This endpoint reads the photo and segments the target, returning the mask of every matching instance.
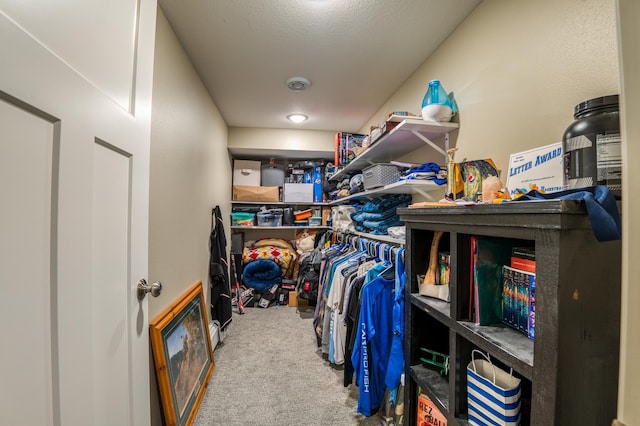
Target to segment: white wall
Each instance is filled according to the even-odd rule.
[[[306,159],[323,158],[332,158],[334,149],[335,132],[288,129],[242,128],[229,128],[228,149],[234,153],[234,157],[240,159],[261,156],[266,159],[272,156],[279,159],[287,159],[302,158]]]
[[[149,316],[152,320],[189,288],[194,282],[201,280],[204,284],[207,301],[209,297],[208,285],[209,235],[211,227],[211,208],[220,204],[225,220],[225,229],[228,235],[231,188],[231,168],[226,146],[227,126],[197,75],[160,8],[158,8],[156,36],[151,134],[149,218],[149,282],[160,280],[164,286],[162,296],[149,299]],[[161,425],[160,406],[152,372],[151,394],[152,406],[152,424]]]
[[[453,120],[460,123],[459,131],[451,137],[457,142],[456,160],[492,158],[500,169],[505,170],[508,165],[509,154],[559,141],[573,119],[574,106],[581,101],[595,97],[619,92],[618,64],[614,0],[568,0],[516,1],[484,0],[436,51],[385,104],[360,131],[367,132],[370,125],[380,123],[388,113],[395,110],[407,110],[420,114],[421,102],[431,79],[439,79],[446,90],[454,93],[461,113]]]
[[[454,91],[461,113],[454,121],[460,122],[460,130],[453,136],[459,148],[456,160],[492,157],[500,169],[506,169],[510,153],[558,141],[571,121],[575,104],[593,97],[620,92],[615,0],[543,0],[535,2],[509,2],[497,0],[484,0],[461,25],[396,93],[360,131],[366,134],[370,125],[380,123],[391,110],[408,110],[419,113],[421,102],[430,79],[441,79],[446,91]],[[206,258],[201,249],[206,241],[209,208],[218,203],[228,213],[231,175],[225,149],[217,145],[226,139],[226,129],[216,108],[209,99],[164,18],[158,18],[151,169],[150,277],[174,286],[173,295],[179,294],[179,285],[186,287],[196,279],[206,279],[206,269],[184,253]],[[333,133],[270,129],[246,129],[232,128],[228,130],[229,148],[250,152],[283,150],[294,140],[294,150],[332,151]],[[621,380],[620,419],[630,425],[639,423],[637,369],[638,339],[624,325],[637,323],[631,305],[637,296],[627,284],[631,269],[624,274],[625,293],[631,298],[623,313],[623,349],[621,372],[631,378]],[[631,31],[640,12],[632,0],[619,0],[626,5],[627,31]],[[215,151],[214,169],[208,170],[194,152]],[[635,206],[630,200],[623,209],[624,230],[632,231],[629,217]],[[638,251],[633,242],[625,238],[623,258],[628,265],[631,254]],[[630,194],[637,184],[625,162],[625,189]],[[638,69],[636,52],[635,65],[628,64],[626,88],[632,87],[632,72]],[[636,153],[632,145],[626,142],[625,152],[629,159]],[[159,300],[152,308],[151,317],[166,305]],[[197,173],[207,174],[207,183],[197,182]],[[638,105],[637,99],[629,97],[625,106]],[[218,180],[217,189],[200,187]],[[180,188],[189,188],[193,194],[182,194]],[[182,206],[185,201],[194,201],[192,208]],[[180,227],[195,228],[182,234]],[[202,269],[200,275],[187,272]],[[630,130],[626,137],[639,134]]]
[[[207,290],[209,250],[208,241],[211,226],[211,210],[216,204],[221,206],[228,230],[229,201],[231,197],[231,171],[226,147],[227,127],[215,105],[210,98],[160,8],[158,12],[154,82],[151,142],[151,155],[149,269],[149,280],[161,280],[165,286],[163,296],[150,302],[150,317],[157,315],[196,281],[202,280]]]
[[[431,79],[440,79],[446,90],[454,93],[461,112],[454,120],[460,123],[458,134],[453,136],[459,149],[455,160],[493,158],[500,169],[505,170],[508,165],[509,154],[562,140],[563,132],[573,120],[573,110],[577,103],[594,97],[621,92],[621,75],[624,80],[624,92],[621,99],[623,141],[623,257],[621,355],[618,418],[628,426],[640,424],[640,394],[639,377],[640,340],[635,326],[640,320],[640,311],[635,307],[640,296],[637,284],[640,266],[632,260],[638,258],[638,240],[629,236],[640,234],[637,225],[632,219],[640,207],[634,194],[639,190],[637,172],[632,166],[634,157],[640,154],[637,141],[640,137],[638,123],[630,119],[640,113],[640,89],[637,78],[640,68],[638,51],[640,4],[634,0],[548,0],[532,2],[511,2],[496,0],[484,0],[437,50],[384,105],[360,131],[365,133],[371,125],[381,123],[391,110],[408,110],[419,114],[422,99]],[[616,3],[620,3],[620,26],[616,20]],[[621,53],[619,58],[617,28],[621,31]],[[428,155],[426,148],[421,155]]]
[[[207,290],[208,264],[209,259],[208,240],[211,227],[211,210],[216,204],[221,206],[228,234],[229,201],[231,197],[231,169],[226,147],[227,137],[227,127],[196,73],[163,14],[159,8],[157,23],[156,53],[155,60],[151,141],[149,263],[149,280],[161,280],[164,286],[162,297],[150,301],[150,317],[154,318],[196,281],[202,280]]]
[[[623,141],[623,182],[622,225],[624,230],[622,264],[622,314],[620,374],[618,418],[628,426],[640,424],[640,388],[638,384],[640,376],[640,366],[637,361],[640,357],[640,335],[636,327],[640,322],[640,312],[637,308],[637,302],[640,298],[640,290],[638,276],[640,276],[640,264],[636,261],[640,256],[640,241],[630,236],[640,235],[640,226],[634,219],[634,213],[640,211],[640,201],[636,195],[640,189],[640,181],[637,170],[634,166],[636,156],[640,155],[640,123],[634,117],[640,116],[640,82],[637,77],[640,72],[640,54],[638,50],[638,41],[640,37],[638,22],[640,15],[640,4],[635,0],[618,0],[618,14],[620,47],[620,63],[623,92],[622,100],[621,129]]]

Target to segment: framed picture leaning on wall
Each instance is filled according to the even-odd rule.
[[[157,378],[166,424],[170,426],[178,426],[191,425],[195,417],[199,405],[215,365],[212,347],[208,329],[208,324],[202,282],[198,281],[184,294],[155,319],[150,324],[150,334]]]

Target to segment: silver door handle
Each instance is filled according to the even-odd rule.
[[[143,278],[137,282],[137,291],[138,299],[141,300],[146,296],[146,293],[151,293],[152,296],[157,297],[161,294],[162,290],[162,282],[156,281],[149,285],[146,280]]]

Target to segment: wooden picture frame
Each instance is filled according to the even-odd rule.
[[[169,426],[183,426],[192,424],[212,373],[215,367],[213,351],[209,332],[205,299],[201,281],[198,281],[185,293],[154,320],[150,324],[150,335],[155,364],[157,378],[165,419],[165,424]]]

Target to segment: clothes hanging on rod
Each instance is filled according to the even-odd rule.
[[[333,365],[344,365],[344,383],[345,387],[354,381],[359,388],[358,412],[367,416],[375,414],[383,403],[386,388],[393,392],[398,387],[404,366],[403,340],[404,332],[404,289],[406,278],[404,263],[404,249],[391,244],[343,234],[335,233],[330,239],[335,243],[322,251],[318,301],[314,318],[315,329],[323,355]]]

